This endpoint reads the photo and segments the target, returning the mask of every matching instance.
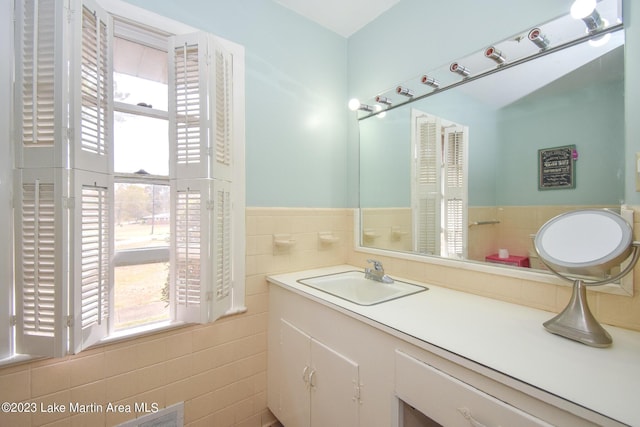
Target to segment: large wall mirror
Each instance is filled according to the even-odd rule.
[[[525,31],[500,43],[434,70],[382,93],[368,101],[360,113],[360,246],[387,250],[543,272],[545,267],[536,259],[531,237],[549,219],[564,212],[581,208],[610,208],[620,212],[624,197],[624,33],[616,0],[604,0],[596,7],[604,23],[587,31],[589,18],[575,19],[568,15]]]

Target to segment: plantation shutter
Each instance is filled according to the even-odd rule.
[[[446,252],[445,256],[463,258],[467,255],[467,198],[467,132],[465,127],[458,126],[444,128],[444,136],[445,140],[444,153],[445,164],[444,168],[444,192],[443,196],[444,204],[444,236],[446,247]]]
[[[415,250],[421,253],[440,255],[440,249],[441,211],[440,207],[441,193],[441,162],[442,154],[440,130],[441,126],[440,122],[437,118],[429,116],[421,116],[416,120],[417,136],[415,150],[414,208],[415,246]]]
[[[112,38],[112,19],[91,0],[83,0],[83,4],[78,6],[78,13],[74,13],[74,30],[82,37],[74,37],[74,42],[72,75],[77,83],[72,88],[71,116],[74,120],[72,185],[75,201],[73,223],[73,275],[71,279],[73,321],[70,350],[76,353],[106,337],[109,332],[109,315],[113,273],[112,262],[113,235],[111,229],[113,186],[110,150],[112,146],[112,73],[110,47]]]
[[[231,274],[229,270],[231,253],[230,231],[231,207],[229,200],[220,195],[220,188],[225,188],[227,197],[230,193],[228,186],[231,175],[232,113],[232,60],[216,44],[213,37],[204,33],[171,37],[169,45],[169,64],[170,172],[172,191],[172,205],[171,298],[176,319],[191,322],[203,323],[214,320],[231,308]],[[226,220],[220,220],[227,213]]]
[[[67,26],[65,2],[56,0],[21,0],[16,2],[16,99],[15,192],[15,217],[16,242],[15,260],[16,282],[16,353],[55,357],[66,353],[66,310],[69,257],[65,241],[69,226],[67,182],[67,139],[68,119],[66,115],[68,75],[67,62],[68,49],[64,41]]]

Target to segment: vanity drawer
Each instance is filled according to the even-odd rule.
[[[500,400],[441,371],[426,363],[400,351],[396,351],[395,360],[396,369],[395,390],[397,397],[443,426],[464,427],[472,426],[477,427],[512,426],[527,427],[552,425]]]

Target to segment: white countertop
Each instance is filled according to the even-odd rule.
[[[371,306],[361,306],[298,283],[298,279],[350,270],[362,270],[348,265],[330,267],[270,276],[269,281],[338,309],[344,313],[361,316],[387,327],[426,343],[433,345],[545,391],[631,426],[640,426],[640,333],[605,325],[613,340],[612,346],[607,348],[595,348],[551,334],[541,324],[552,317],[552,313],[392,276],[396,279],[428,286],[428,291]]]

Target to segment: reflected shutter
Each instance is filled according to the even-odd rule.
[[[444,184],[444,228],[445,232],[444,237],[446,245],[446,256],[464,258],[467,251],[466,245],[467,237],[467,177],[467,140],[468,136],[465,128],[461,126],[445,127],[444,134],[445,141],[444,154],[445,163]]]
[[[441,193],[441,163],[442,153],[440,132],[441,124],[437,118],[428,116],[418,117],[416,122],[417,130],[415,161],[414,212],[415,236],[416,251],[427,254],[440,254],[440,233],[441,211],[440,207]]]

